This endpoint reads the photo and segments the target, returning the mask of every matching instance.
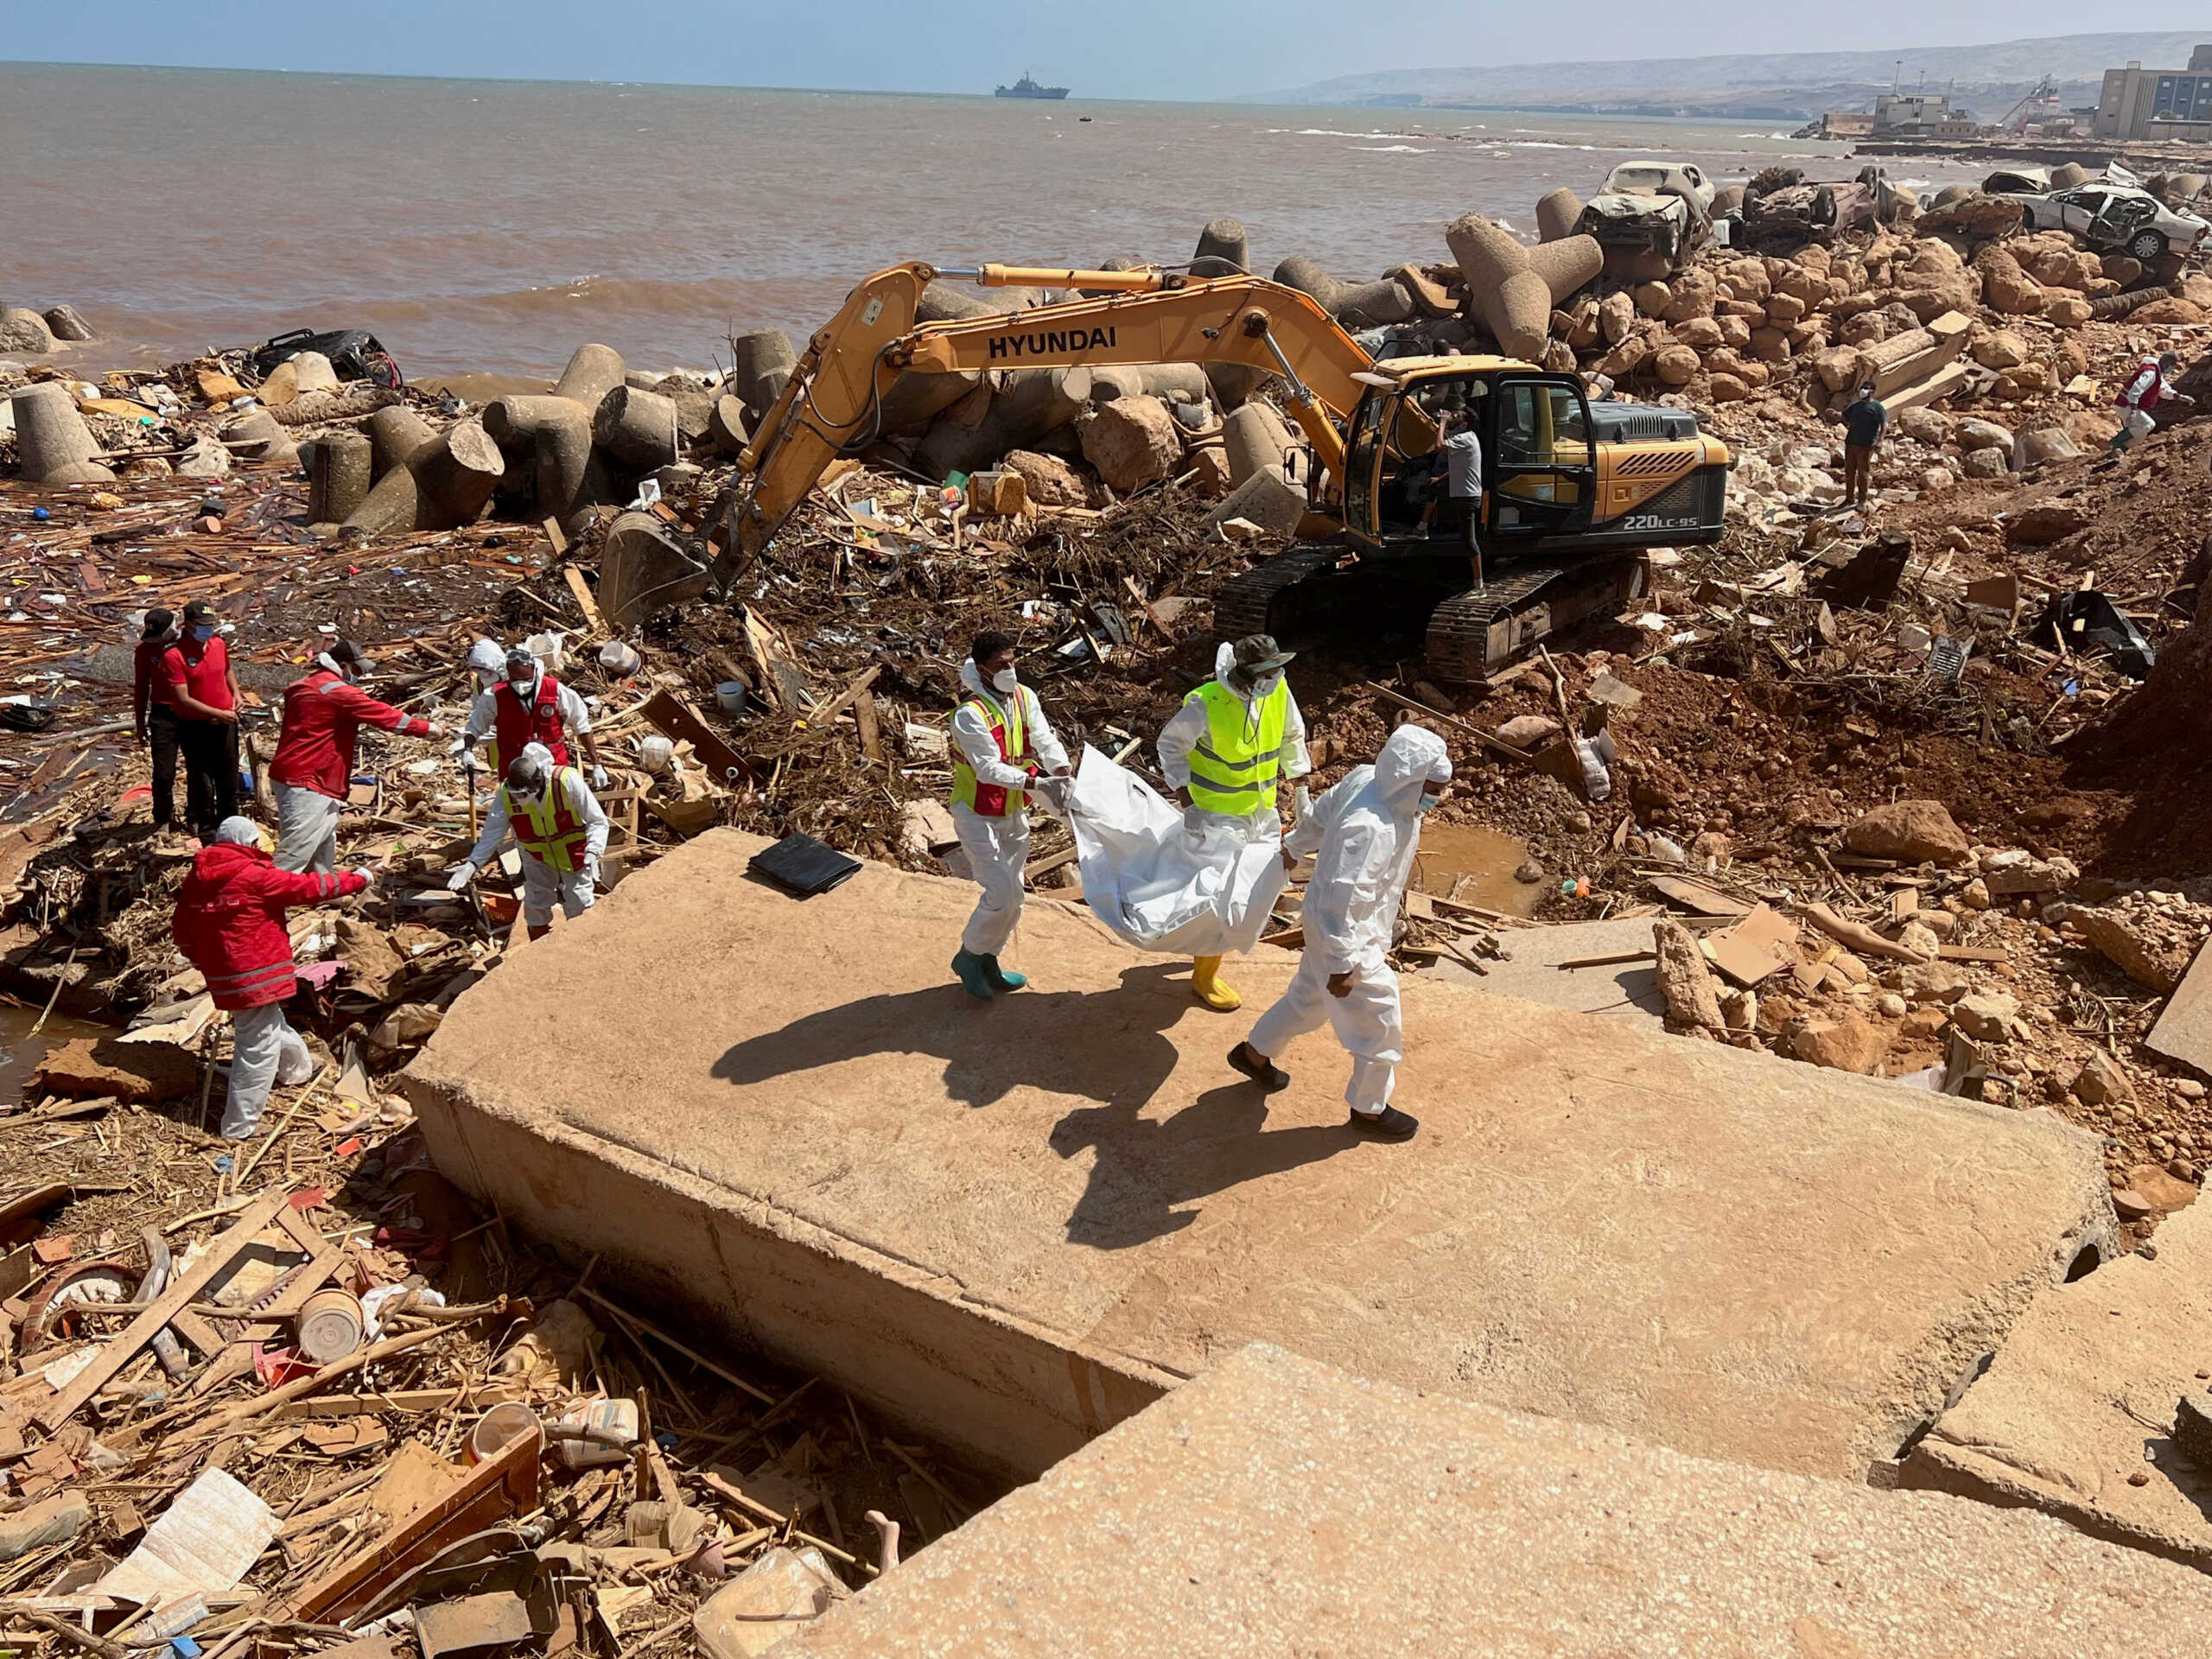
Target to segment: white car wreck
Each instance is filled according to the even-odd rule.
[[[2130,182],[2094,181],[2053,191],[2041,169],[2017,169],[1993,174],[1983,184],[1984,194],[2019,202],[2024,230],[2061,230],[2069,232],[2093,251],[2125,253],[2147,265],[2171,251],[2189,252],[2212,232],[2212,223],[2190,213],[2172,208],[2150,192]]]
[[[1574,227],[1607,247],[1649,251],[1675,266],[1710,237],[1715,188],[1695,164],[1631,161],[1613,168],[1599,193],[1585,205]]]

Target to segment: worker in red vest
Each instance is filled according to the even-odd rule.
[[[366,873],[306,874],[276,870],[255,823],[233,816],[218,826],[209,844],[200,850],[179,895],[171,930],[178,948],[203,976],[215,1007],[232,1014],[234,1052],[220,1134],[230,1140],[251,1137],[260,1121],[273,1082],[306,1083],[314,1071],[307,1046],[284,1020],[283,1005],[296,991],[294,960],[284,915],[289,909],[359,893],[370,885]]]
[[[954,780],[950,813],[971,873],[982,889],[951,966],[964,988],[978,1000],[1020,988],[1027,976],[1001,968],[998,959],[1020,918],[1029,836],[1026,798],[1040,772],[1065,780],[1072,769],[1033,690],[1020,683],[1014,671],[1015,641],[1001,632],[978,634],[959,674],[968,694],[955,709],[950,724]]]
[[[533,741],[545,747],[557,766],[571,765],[570,734],[578,740],[591,766],[591,787],[603,790],[610,785],[591,733],[588,710],[581,695],[550,675],[527,646],[518,645],[506,652],[505,677],[477,696],[456,747],[464,771],[475,768],[474,746],[489,732],[493,739],[490,764],[496,775]]]
[[[279,870],[331,872],[336,868],[335,830],[354,771],[358,729],[363,723],[410,737],[438,737],[441,730],[427,720],[410,716],[358,689],[358,682],[372,665],[365,650],[354,639],[342,639],[318,657],[315,670],[285,689],[282,733],[269,772],[280,816],[276,863]]]
[[[523,915],[529,938],[537,940],[549,932],[556,897],[567,918],[575,919],[594,905],[600,865],[608,839],[609,820],[575,767],[556,764],[545,746],[535,742],[525,745],[510,766],[477,843],[448,882],[449,892],[462,892],[512,830],[521,851],[524,879]]]

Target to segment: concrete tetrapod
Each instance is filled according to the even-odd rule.
[[[1339,324],[1351,329],[1404,321],[1414,314],[1414,299],[1399,283],[1388,278],[1363,283],[1347,283],[1334,277],[1315,261],[1304,256],[1293,256],[1278,264],[1272,280],[1311,295]]]
[[[499,446],[512,472],[527,468],[535,483],[537,512],[565,520],[582,500],[594,468],[593,413],[573,400],[556,395],[522,395],[497,398],[486,406],[482,417],[485,430]]]
[[[940,374],[906,374],[895,380],[884,395],[879,410],[878,436],[917,436],[925,433],[938,416],[975,391],[983,379],[977,372],[963,371]]]
[[[598,407],[592,427],[595,442],[620,461],[635,469],[649,470],[671,463],[679,457],[681,444],[677,404],[672,398],[624,385],[609,390]]]
[[[1530,249],[1480,214],[1468,213],[1447,226],[1446,240],[1465,278],[1474,308],[1507,355],[1536,362],[1542,359],[1553,307],[1595,277],[1603,266],[1602,250],[1592,237],[1573,236]]]
[[[1285,453],[1293,446],[1294,435],[1271,405],[1257,398],[1243,404],[1224,418],[1223,436],[1231,487],[1241,486],[1255,474],[1269,468],[1281,474]]]
[[[355,431],[327,433],[316,441],[308,468],[309,488],[308,510],[310,524],[340,524],[359,508],[372,488],[372,444],[369,437]]]
[[[576,404],[588,414],[595,411],[608,391],[626,382],[626,366],[620,354],[607,346],[587,343],[575,350],[550,394]]]
[[[437,434],[421,416],[404,405],[394,404],[377,410],[365,423],[372,446],[372,485],[435,439]]]
[[[1560,186],[1540,198],[1535,206],[1535,214],[1541,243],[1547,244],[1563,240],[1575,233],[1573,228],[1582,212],[1583,203],[1572,189]]]
[[[114,474],[98,460],[99,448],[69,392],[60,385],[48,381],[17,391],[11,398],[21,474],[26,482],[50,486],[113,482]]]
[[[1221,217],[1210,220],[1201,231],[1191,266],[1192,276],[1211,278],[1243,274],[1250,270],[1249,237],[1245,225],[1234,217]]]
[[[796,365],[796,353],[787,333],[779,328],[764,328],[741,334],[732,338],[733,367],[727,381],[743,401],[750,424],[756,428],[778,398]]]
[[[417,448],[404,461],[379,478],[359,508],[342,523],[342,531],[371,537],[404,531],[453,528],[475,520],[505,474],[505,462],[498,446],[477,421],[464,421]]]
[[[969,472],[995,461],[1010,449],[1033,447],[1045,435],[1072,422],[1092,401],[1092,371],[1081,367],[1020,370],[1009,372],[980,420],[963,424],[962,406],[955,405],[936,419],[915,454],[917,468],[939,479],[954,471]]]
[[[43,313],[43,318],[54,340],[64,342],[88,341],[96,338],[95,333],[81,315],[70,305],[61,304],[51,308]]]

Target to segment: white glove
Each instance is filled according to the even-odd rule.
[[[611,779],[608,773],[603,766],[594,765],[592,770],[590,780],[592,788],[596,791],[607,790],[611,785]]]
[[[473,863],[465,861],[458,867],[447,883],[447,891],[458,893],[467,888],[477,873],[477,867]]]
[[[600,860],[594,856],[586,856],[582,872],[588,885],[595,888],[600,883]]]
[[[465,772],[473,772],[479,769],[480,763],[474,744],[465,737],[456,739],[449,751]]]

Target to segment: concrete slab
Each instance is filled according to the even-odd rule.
[[[2096,1144],[2047,1114],[2007,1112],[1420,981],[1408,983],[1402,1101],[1425,1118],[1415,1141],[1378,1146],[1344,1127],[1344,1058],[1324,1033],[1292,1046],[1293,1088],[1267,1100],[1222,1058],[1249,1024],[1194,1006],[1183,966],[1134,954],[1077,907],[1034,903],[1014,953],[1033,988],[985,1005],[966,998],[946,968],[973,887],[872,865],[834,893],[799,903],[746,877],[757,838],[715,830],[636,874],[585,918],[524,950],[459,1000],[405,1080],[441,1169],[540,1234],[607,1257],[607,1276],[696,1313],[1009,1471],[1033,1474],[1230,1351],[1262,1338],[1387,1380],[1610,1425],[1690,1451],[1819,1473],[1858,1474],[1931,1419],[2031,1300],[2113,1225]],[[1252,1010],[1287,985],[1294,959],[1271,950],[1236,970]]]
[[[2212,943],[2200,948],[2194,960],[2146,1038],[2146,1046],[2212,1077]]]
[[[1448,957],[1440,960],[1431,972],[1440,981],[1578,1013],[1605,1014],[1638,1021],[1655,1030],[1662,1028],[1666,1002],[1650,960],[1561,970],[1562,962],[1653,950],[1652,917],[1624,920],[1566,924],[1532,929],[1502,929],[1497,936],[1504,959],[1486,961],[1481,976]]]
[[[2212,1570],[2212,1474],[2182,1457],[2169,1435],[2180,1395],[2202,1390],[2212,1367],[2212,1205],[2196,1205],[2166,1220],[2155,1234],[2156,1258],[2128,1255],[2043,1298],[2010,1334],[1992,1365],[1908,1458],[1902,1477],[1909,1484],[2043,1510],[2099,1538],[2118,1540]]]
[[[1364,1382],[1270,1347],[1241,1352],[1005,1499],[773,1650],[778,1659],[1167,1653],[1205,1659],[1294,1654],[1564,1659],[1564,1656],[1726,1655],[1733,1659],[1903,1659],[1974,1654],[2063,1659],[2202,1651],[2212,1638],[2212,1582],[2186,1567],[2088,1539],[2044,1517],[1931,1494],[1892,1492],[1690,1458],[1609,1432]]]

